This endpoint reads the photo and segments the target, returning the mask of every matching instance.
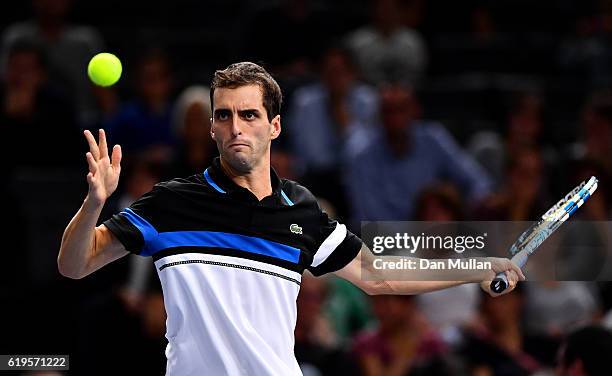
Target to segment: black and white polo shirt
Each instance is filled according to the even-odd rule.
[[[162,285],[167,316],[167,375],[301,375],[293,352],[296,317],[296,300],[303,271],[308,268],[316,276],[342,269],[357,255],[361,247],[361,240],[321,210],[314,197],[307,189],[292,181],[281,179],[271,170],[273,194],[260,201],[248,190],[237,185],[223,173],[218,157],[205,172],[186,178],[180,178],[157,184],[154,189],[130,206],[104,223],[129,251],[144,256],[152,256]]]

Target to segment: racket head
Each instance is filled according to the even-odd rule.
[[[530,255],[540,245],[565,221],[592,195],[597,188],[598,180],[594,176],[589,179],[584,181],[573,189],[542,215],[540,219],[521,234],[510,248],[509,253],[514,256],[525,249]]]
[[[548,210],[539,220],[520,235],[510,249],[510,253],[514,262],[522,269],[525,265],[529,256],[580,207],[582,206],[595,191],[598,185],[598,179],[594,176],[589,179],[584,181],[572,190]],[[490,284],[491,290],[496,293],[502,293],[509,285],[505,273],[499,273]]]

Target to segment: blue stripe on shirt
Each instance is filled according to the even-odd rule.
[[[239,250],[255,254],[276,258],[297,264],[299,262],[300,250],[294,247],[261,238],[238,234],[221,232],[203,231],[186,231],[166,232],[158,233],[151,224],[128,208],[122,212],[126,217],[142,234],[145,240],[145,244],[140,255],[145,256],[150,256],[165,249],[177,247],[211,247],[232,249]]]
[[[121,213],[140,231],[146,244],[156,238],[158,234],[157,230],[147,221],[143,218],[137,214],[130,208],[126,208]]]
[[[293,206],[294,204],[288,197],[283,190],[281,190],[281,194],[282,196],[285,200],[289,206]]]
[[[204,176],[209,185],[210,185],[216,190],[221,193],[225,193],[223,194],[227,193],[222,189],[213,181],[208,172],[208,169],[206,169],[204,173]]]

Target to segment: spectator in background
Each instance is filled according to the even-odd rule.
[[[311,0],[282,0],[270,6],[262,6],[254,11],[252,24],[248,25],[248,31],[245,42],[246,46],[246,52],[252,61],[263,61],[270,65],[271,69],[285,79],[289,77],[303,77],[309,75],[312,70],[312,64],[320,50],[322,41],[333,39],[340,24],[331,13],[329,5]],[[283,52],[279,53],[278,46],[282,46]],[[269,42],[274,39],[274,43]]]
[[[71,320],[65,311],[46,308],[64,304],[73,298],[72,291],[57,281],[57,273],[53,269],[55,261],[47,247],[55,247],[54,243],[59,240],[55,224],[63,219],[64,204],[72,203],[70,192],[61,191],[65,196],[49,202],[49,196],[60,192],[57,188],[71,186],[71,167],[75,167],[80,153],[80,132],[76,124],[71,104],[63,94],[48,81],[46,59],[40,47],[32,43],[20,42],[12,45],[6,53],[6,62],[4,74],[0,79],[0,158],[4,163],[0,179],[0,193],[3,199],[3,209],[10,218],[4,222],[0,232],[6,252],[3,262],[7,265],[0,279],[0,300],[4,303],[0,317],[5,322],[24,323],[28,325],[8,325],[3,332],[2,348],[6,351],[19,351],[35,347],[39,349],[65,348],[72,331],[58,328]],[[46,311],[42,319],[39,314],[41,310]],[[46,194],[38,194],[42,188]]]
[[[575,34],[564,41],[561,45],[559,57],[559,65],[568,76],[577,77],[576,85],[585,85],[591,89],[599,89],[612,86],[612,48],[610,44],[610,38],[612,34],[612,4],[607,0],[596,0],[591,3],[596,9],[587,17],[577,18]]]
[[[105,128],[111,139],[112,144],[120,144],[127,156],[145,151],[152,155],[159,161],[168,161],[171,156],[171,150],[175,143],[172,127],[173,103],[171,99],[171,94],[173,83],[170,64],[167,56],[159,50],[155,49],[144,53],[135,66],[136,86],[137,97],[121,106],[116,114],[106,121]]]
[[[609,181],[612,176],[612,160],[610,157],[612,154],[612,92],[598,92],[592,95],[586,106],[582,116],[583,142],[574,148],[574,158],[581,159],[587,160],[600,167],[605,176],[599,176]]]
[[[426,187],[444,180],[449,180],[456,184],[467,198],[467,203],[471,204],[485,197],[489,192],[489,179],[481,167],[474,162],[456,143],[443,126],[437,123],[419,120],[421,112],[420,106],[413,92],[403,86],[393,85],[382,88],[380,96],[380,109],[382,126],[354,133],[347,145],[346,183],[349,195],[353,219],[357,221],[368,220],[408,220],[414,218],[415,204],[419,193]]]
[[[507,155],[512,156],[525,147],[541,146],[544,127],[543,100],[537,93],[531,92],[520,92],[513,97],[509,112],[507,114],[507,131],[505,137],[505,148]]]
[[[73,166],[78,149],[80,133],[75,123],[75,119],[71,104],[63,94],[48,82],[46,60],[45,56],[37,44],[25,43],[14,44],[7,53],[5,73],[0,90],[0,128],[2,135],[0,139],[0,155],[4,161],[11,161],[7,165],[8,169],[23,166],[36,167],[51,166]],[[3,176],[10,175],[10,171],[4,171]]]
[[[72,6],[73,0],[32,0],[32,6],[34,13],[33,20],[13,24],[6,29],[2,37],[2,50],[1,55],[2,69],[6,69],[7,56],[13,45],[24,41],[40,45],[45,55],[48,59],[48,74],[50,83],[54,86],[65,89],[70,99],[75,105],[79,123],[84,129],[96,124],[99,119],[99,103],[107,106],[101,110],[108,111],[114,100],[114,95],[109,89],[94,88],[87,77],[86,70],[89,59],[95,54],[102,51],[103,45],[102,37],[94,28],[87,26],[73,26],[68,23],[68,15]]]
[[[540,342],[554,342],[558,344],[563,336],[570,330],[598,318],[601,314],[599,303],[594,284],[584,282],[559,281],[549,281],[545,282],[531,282],[526,285],[525,314],[525,329],[530,336],[537,337]]]
[[[348,51],[337,47],[329,48],[323,55],[320,64],[320,82],[300,88],[295,92],[288,115],[286,131],[290,140],[291,150],[303,168],[302,182],[308,185],[314,194],[327,199],[333,203],[341,215],[345,214],[344,190],[341,185],[340,172],[342,153],[346,139],[355,129],[371,126],[375,120],[377,109],[377,96],[373,89],[357,81],[355,70]]]
[[[347,372],[351,374],[352,365],[348,358],[339,347],[339,343],[332,326],[327,318],[323,313],[323,306],[327,297],[328,289],[328,278],[315,278],[306,273],[302,278],[299,294],[297,298],[298,312],[295,330],[295,354],[299,365],[305,376],[328,375],[335,375]]]
[[[417,200],[415,212],[415,219],[421,221],[460,221],[464,219],[464,210],[461,196],[455,187],[451,184],[438,184],[426,188],[421,191]]]
[[[549,170],[556,167],[558,158],[553,148],[546,144],[544,138],[544,110],[543,101],[540,95],[532,91],[523,91],[513,94],[504,119],[504,134],[502,135],[493,130],[484,130],[475,134],[468,143],[468,149],[477,161],[484,167],[494,180],[496,187],[500,187],[504,180],[505,165],[525,148],[537,148],[541,150],[543,160]]]
[[[424,368],[446,352],[446,347],[436,333],[425,324],[416,306],[414,296],[390,295],[372,296],[374,314],[378,320],[378,325],[375,329],[364,331],[355,338],[353,352],[361,369],[361,374],[365,376],[399,376],[411,374],[417,369]]]
[[[445,342],[450,345],[457,345],[461,340],[460,328],[464,325],[470,324],[476,320],[478,305],[480,298],[478,286],[474,284],[464,284],[447,289],[423,294],[416,297],[419,308],[430,324],[437,328]],[[422,191],[416,205],[416,219],[420,221],[463,221],[463,207],[460,194],[452,185],[442,184],[429,187]]]
[[[347,40],[351,50],[355,54],[360,71],[368,82],[376,84],[401,81],[415,86],[423,78],[428,59],[424,40],[417,31],[402,26],[401,22],[405,19],[398,0],[371,0],[371,25],[363,27],[349,34]]]
[[[469,366],[472,375],[502,375],[506,376],[531,375],[540,367],[537,361],[525,351],[525,337],[521,324],[521,318],[524,301],[521,286],[519,284],[513,293],[496,298],[481,294],[481,325],[472,327],[465,334],[465,341],[460,353],[465,359]]]
[[[176,151],[170,173],[174,176],[187,176],[203,171],[211,162],[216,153],[216,147],[210,135],[211,117],[210,88],[202,86],[191,86],[184,90],[177,100],[173,118],[173,128],[174,136],[178,141],[178,147]]]
[[[612,352],[612,332],[602,327],[596,326],[586,326],[571,333],[566,337],[563,344],[560,349],[558,357],[558,363],[556,371],[556,376],[600,376],[609,375],[611,367],[609,357]]]
[[[474,218],[480,220],[515,221],[530,221],[539,218],[548,208],[548,195],[546,191],[545,176],[542,159],[539,150],[531,147],[524,147],[523,149],[517,150],[508,163],[506,170],[506,175],[501,189],[486,199],[474,212]]]

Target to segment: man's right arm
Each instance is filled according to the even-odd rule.
[[[90,150],[87,154],[87,160],[89,168],[87,179],[89,186],[88,194],[82,206],[67,226],[63,235],[57,262],[60,273],[66,277],[78,279],[87,275],[107,264],[121,257],[125,256],[128,252],[118,239],[103,225],[95,227],[105,202],[117,187],[120,173],[121,149],[117,144],[113,149],[112,156],[108,155],[105,132],[100,129],[98,145],[90,131],[85,131],[85,136],[88,142]]]
[[[95,226],[103,207],[90,204],[86,199],[82,206],[64,231],[58,259],[59,272],[64,276],[75,279],[80,279],[99,269],[105,265],[122,257],[129,253],[122,244],[105,225]]]

